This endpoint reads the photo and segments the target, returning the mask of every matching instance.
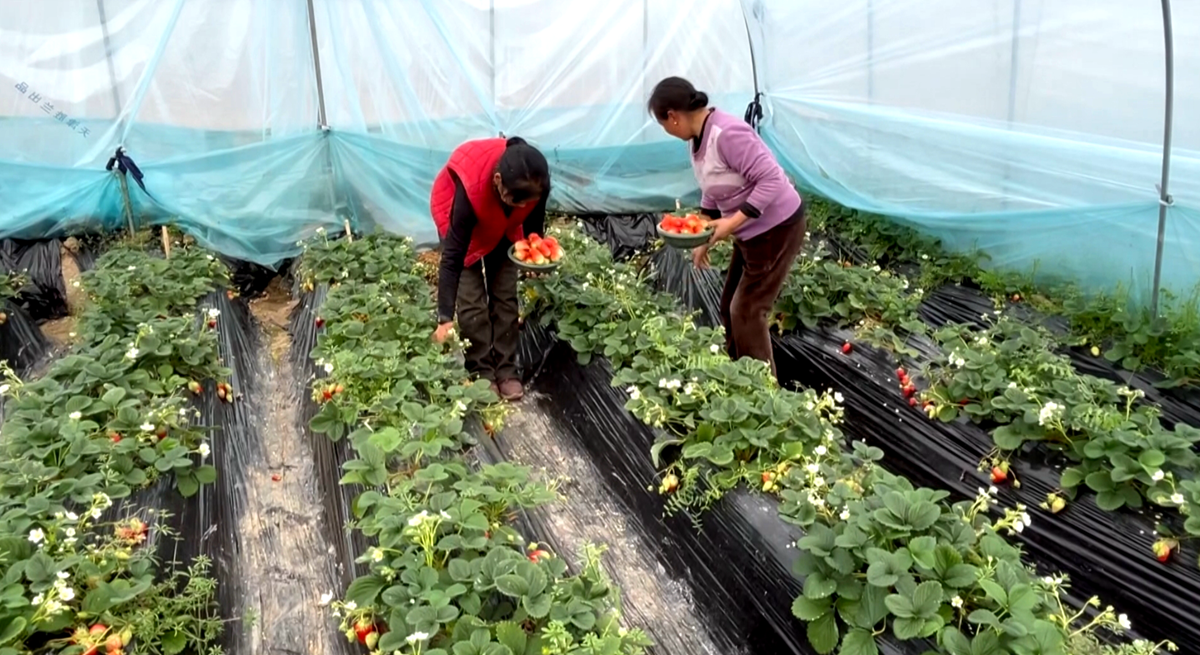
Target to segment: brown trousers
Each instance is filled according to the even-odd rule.
[[[790,223],[778,226],[762,234],[744,241],[735,240],[720,305],[722,322],[725,329],[727,351],[732,359],[748,357],[769,363],[773,375],[777,376],[769,330],[770,313],[797,256],[803,247],[806,231],[805,205],[801,205],[799,219]]]
[[[457,315],[459,333],[471,343],[465,353],[465,365],[468,371],[479,378],[499,383],[509,379],[518,379],[517,358],[519,335],[518,268],[507,256],[508,242],[502,240],[501,245],[472,266],[464,268],[461,274],[457,299]]]

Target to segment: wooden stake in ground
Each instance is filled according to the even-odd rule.
[[[164,253],[166,259],[170,259],[170,240],[168,227],[164,225],[161,228],[161,237]]]
[[[352,241],[352,233],[349,220],[344,218],[344,228],[346,236],[348,240]]]

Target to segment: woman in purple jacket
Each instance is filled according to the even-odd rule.
[[[669,77],[656,84],[647,107],[669,135],[690,142],[693,169],[702,193],[701,211],[712,220],[715,231],[709,243],[692,251],[696,268],[708,267],[708,247],[733,235],[733,251],[721,300],[721,312],[729,355],[734,359],[749,357],[766,362],[776,374],[768,325],[769,315],[792,266],[803,245],[806,231],[805,208],[799,195],[762,139],[745,120],[708,106],[708,96],[680,77]]]

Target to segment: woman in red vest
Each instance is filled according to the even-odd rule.
[[[517,267],[508,257],[508,248],[527,233],[542,233],[551,180],[545,155],[520,138],[500,138],[469,141],[457,148],[434,181],[431,202],[432,214],[443,244],[438,284],[438,325],[433,338],[440,343],[447,338],[457,314],[460,333],[469,343],[465,355],[467,371],[491,382],[493,391],[506,400],[519,400],[524,394],[517,370],[518,326]]]

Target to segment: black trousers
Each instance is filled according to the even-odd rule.
[[[503,239],[500,244],[480,261],[463,269],[460,279],[457,301],[458,326],[461,336],[470,341],[465,353],[465,364],[468,371],[477,377],[499,383],[509,379],[519,379],[516,359],[519,335],[518,268],[508,257],[507,252],[510,243]]]

